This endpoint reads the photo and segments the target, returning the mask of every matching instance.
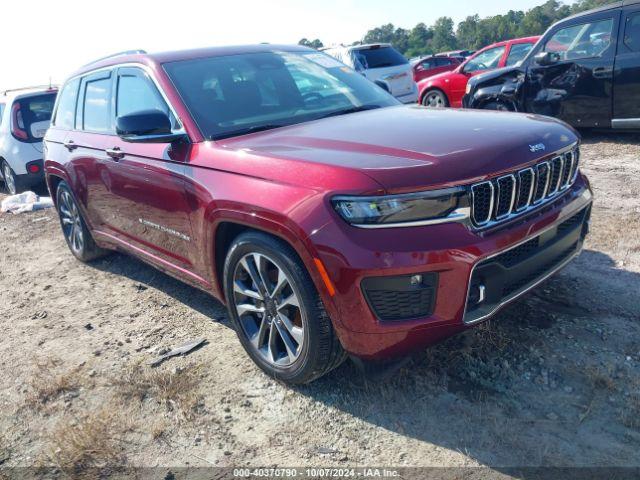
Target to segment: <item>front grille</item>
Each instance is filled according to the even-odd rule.
[[[471,186],[471,217],[475,227],[485,227],[523,213],[533,207],[549,201],[560,192],[568,189],[575,180],[578,167],[579,155],[578,147],[531,167],[476,184]]]
[[[588,230],[590,207],[586,207],[568,218],[520,244],[496,255],[482,260],[473,267],[469,282],[464,323],[473,323],[489,317],[502,305],[512,300],[538,283],[567,262],[574,255],[579,252]]]

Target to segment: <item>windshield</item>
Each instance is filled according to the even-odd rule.
[[[370,47],[372,48],[354,49],[353,54],[359,65],[364,69],[370,69],[391,67],[408,64],[408,60],[392,47]]]
[[[328,116],[400,104],[395,98],[362,76],[333,58],[322,53],[321,52],[271,52],[221,56],[172,62],[163,65],[165,69],[205,137],[213,140],[309,121]]]

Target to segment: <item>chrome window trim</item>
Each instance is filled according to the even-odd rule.
[[[491,218],[493,214],[494,204],[494,197],[495,189],[491,181],[485,181],[472,185],[470,189],[471,191],[471,197],[470,210],[474,204],[474,200],[475,196],[474,189],[486,184],[490,186],[491,193],[490,196],[489,212],[486,220],[481,222],[477,222],[473,215],[472,211],[470,218],[473,223],[478,226],[482,226],[490,222]]]
[[[85,77],[104,71],[109,71],[117,75],[117,69],[122,68],[141,68],[155,86],[170,110],[178,122],[180,127],[172,133],[188,135],[184,127],[184,123],[175,110],[164,91],[155,77],[153,70],[147,65],[143,63],[131,62],[125,62],[89,70],[67,78],[62,87],[70,81],[78,78],[81,80]],[[85,130],[73,128],[74,129],[63,129],[67,131],[77,131],[81,132]],[[116,99],[117,91],[112,94],[112,99]],[[57,112],[57,99],[54,108],[54,112]],[[80,101],[78,94],[76,102],[76,109],[77,107],[77,102]]]
[[[539,285],[563,268],[572,260],[582,252],[582,244],[575,252],[562,262],[542,276],[526,286],[501,300],[490,312],[478,318],[471,321],[465,321],[468,308],[468,301],[471,290],[471,281],[474,272],[477,266],[484,261],[489,260],[518,247],[531,240],[542,235],[548,231],[554,228],[578,212],[587,208],[594,197],[586,187],[577,199],[581,199],[586,202],[571,212],[558,219],[551,225],[523,239],[515,244],[484,257],[479,258],[472,267],[468,278],[467,293],[465,299],[465,305],[462,317],[462,321],[464,325],[472,325],[485,320],[491,317],[499,310],[507,304],[512,302]]]

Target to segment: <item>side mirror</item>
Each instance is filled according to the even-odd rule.
[[[560,61],[560,55],[555,52],[541,52],[536,54],[534,58],[537,64],[541,66],[549,66],[555,64]]]
[[[185,133],[173,133],[171,129],[171,122],[169,116],[163,112],[158,110],[147,110],[135,112],[127,115],[117,117],[116,122],[116,134],[125,141],[135,143],[171,143],[184,137]]]

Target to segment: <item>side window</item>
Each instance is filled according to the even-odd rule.
[[[627,17],[626,22],[624,38],[624,44],[631,50],[636,52],[640,52],[640,11],[632,14]]]
[[[158,110],[168,114],[169,110],[161,95],[151,81],[147,79],[142,72],[138,73],[130,73],[121,73],[118,78],[118,86],[116,106],[116,116],[124,116],[135,112],[147,110]]]
[[[479,54],[475,57],[469,60],[464,69],[466,72],[485,70],[497,68],[506,48],[505,46],[502,46],[489,49]]]
[[[53,122],[54,126],[60,127],[64,129],[74,129],[77,95],[80,82],[80,79],[75,79],[68,82],[63,88],[61,92]]]
[[[82,128],[87,131],[98,133],[111,133],[110,107],[111,91],[111,77],[94,80],[86,80],[83,103],[83,113]]]
[[[523,59],[529,52],[532,48],[534,44],[528,43],[522,44],[516,44],[512,45],[511,49],[506,62],[506,66],[510,66],[515,64]]]
[[[559,30],[547,41],[544,47],[544,51],[558,53],[561,60],[574,60],[584,58],[597,57],[603,55],[612,43],[612,36],[614,23],[612,19],[603,19],[595,22],[575,25]]]
[[[436,66],[438,67],[449,66],[451,63],[451,59],[442,57],[444,58],[437,58],[436,61]]]

